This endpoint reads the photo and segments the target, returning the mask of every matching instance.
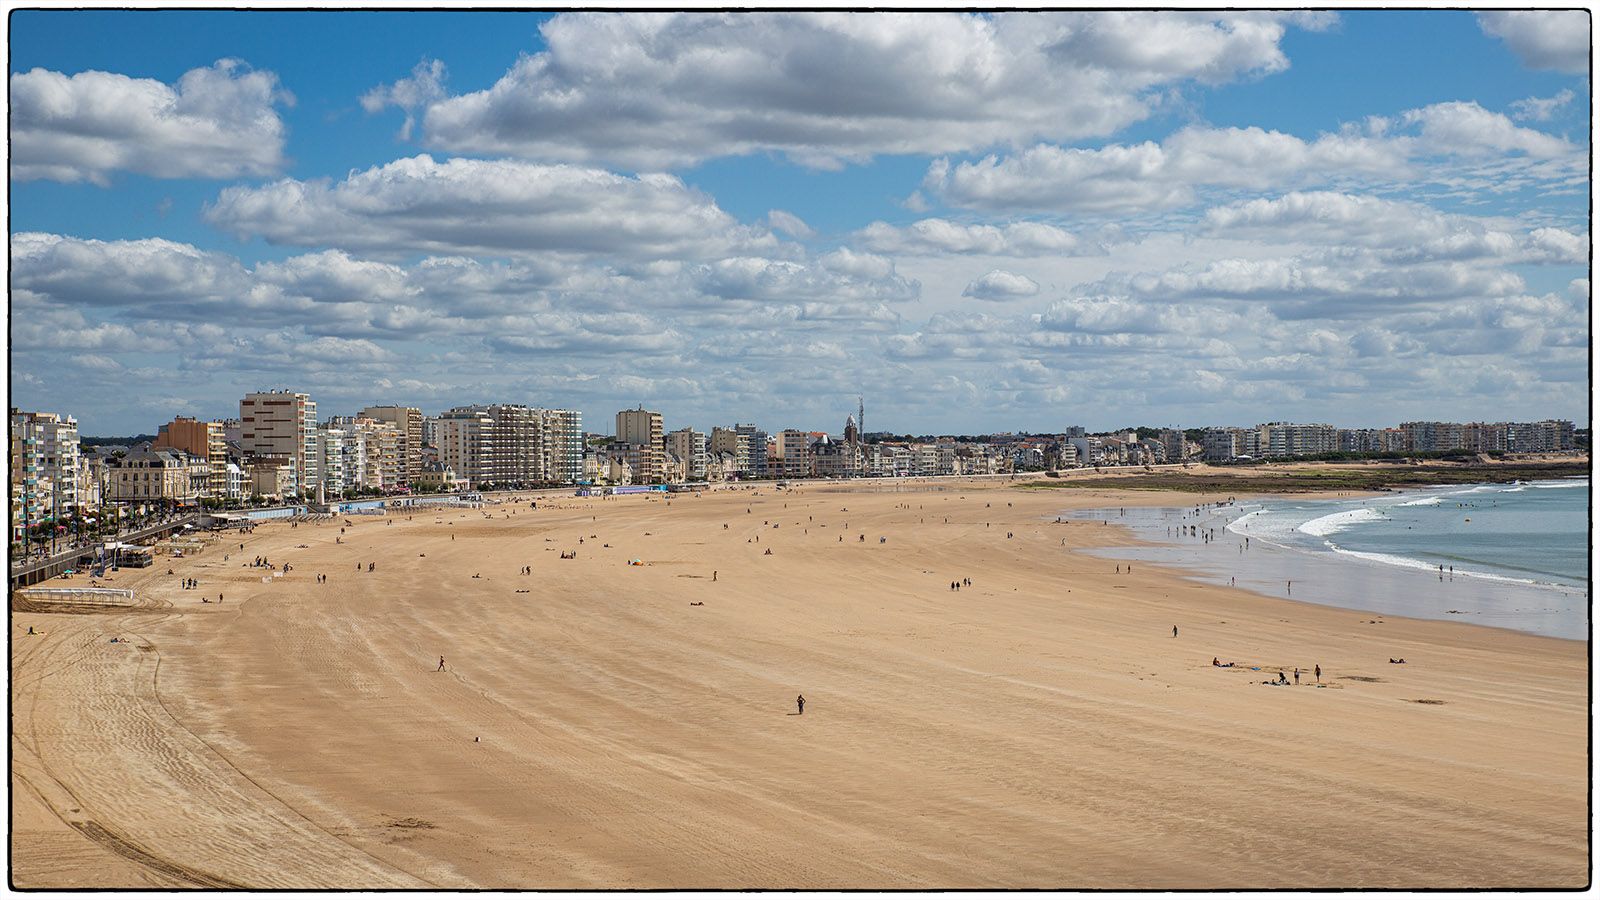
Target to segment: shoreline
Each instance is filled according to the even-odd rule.
[[[1590,632],[1587,592],[1577,586],[1462,573],[1438,578],[1432,568],[1393,565],[1361,557],[1352,551],[1319,551],[1282,544],[1231,527],[1255,514],[1254,510],[1232,515],[1205,502],[1183,506],[1138,505],[1132,521],[1117,522],[1116,508],[1078,508],[1070,515],[1106,520],[1125,529],[1128,545],[1097,550],[1096,555],[1109,559],[1142,561],[1178,571],[1191,582],[1238,589],[1272,599],[1363,613],[1372,616],[1403,616],[1415,620],[1444,621],[1586,643]],[[1240,495],[1231,509],[1266,503],[1332,503],[1395,496],[1385,493],[1329,496]],[[1179,521],[1213,528],[1218,536],[1211,543],[1161,534],[1157,529]],[[1366,597],[1391,598],[1387,602],[1364,604],[1344,599],[1355,591]],[[1245,537],[1257,538],[1249,552],[1234,554]],[[1189,522],[1176,514],[1191,513],[1197,505],[1203,507],[1201,517]],[[1484,621],[1480,618],[1518,618],[1511,624]],[[1433,489],[1421,487],[1396,493],[1402,496]],[[1162,510],[1159,522],[1152,522],[1149,510]],[[1507,611],[1505,604],[1515,602],[1519,606]],[[1285,586],[1290,580],[1300,595]]]
[[[1128,888],[1578,886],[1586,879],[1586,653],[1571,641],[1396,617],[1377,627],[1340,610],[1194,582],[1162,565],[1123,575],[1092,551],[1125,543],[1124,529],[1046,520],[1063,497],[971,482],[882,492],[831,487],[562,500],[271,526],[146,571],[116,573],[147,607],[104,614],[13,612],[13,876],[19,886],[193,886],[206,880],[266,887]],[[1323,686],[1263,687],[1269,674],[1321,666]],[[1086,490],[1073,504],[1138,505],[1157,494]],[[294,572],[262,582],[255,556],[293,564]],[[1409,822],[1406,847],[1393,845],[1393,822]],[[1213,656],[1244,664],[1216,670]]]

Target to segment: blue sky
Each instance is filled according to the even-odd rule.
[[[476,401],[578,407],[595,430],[638,402],[662,410],[672,428],[755,420],[766,427],[838,428],[861,392],[884,429],[956,433],[1145,423],[1190,426],[1290,419],[1361,427],[1412,419],[1588,418],[1588,14],[1466,12],[734,15],[20,10],[11,15],[12,394],[17,406],[77,414],[86,434],[150,431],[173,415],[234,416],[243,392],[277,386],[310,391],[326,417],[377,403],[419,404],[427,412]]]

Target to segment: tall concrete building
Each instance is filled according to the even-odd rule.
[[[747,442],[748,466],[747,474],[753,477],[766,477],[768,473],[767,447],[768,443],[768,434],[752,424],[746,425],[735,424],[735,431],[745,436]]]
[[[1262,454],[1270,457],[1301,456],[1335,452],[1338,448],[1337,429],[1327,424],[1304,424],[1277,422],[1258,426]]]
[[[667,435],[667,448],[683,462],[684,470],[684,480],[694,482],[706,480],[708,456],[706,435],[691,428],[683,428]]]
[[[546,482],[545,421],[540,411],[513,404],[457,407],[439,415],[435,437],[440,459],[454,471],[459,479],[475,488],[494,487],[520,487]]]
[[[358,416],[389,424],[395,428],[397,437],[397,463],[399,467],[399,480],[407,484],[421,473],[423,437],[423,417],[420,409],[412,407],[392,406],[372,406],[361,410]]]
[[[720,458],[725,455],[732,458],[731,468],[723,472],[724,477],[748,474],[750,466],[749,436],[730,428],[714,427],[710,437],[710,454]]]
[[[544,480],[566,484],[576,483],[583,479],[584,445],[581,414],[578,410],[556,409],[543,409],[539,411],[542,422],[543,433],[544,467]]]
[[[348,492],[364,490],[395,490],[403,482],[399,450],[399,431],[393,424],[361,416],[351,417],[335,417],[320,427],[321,470],[325,496],[329,498],[341,496]]]
[[[456,407],[441,414],[435,419],[434,438],[440,461],[451,469],[463,483],[475,487],[488,482],[492,473],[490,444],[493,436],[494,422],[485,406]]]
[[[248,393],[240,402],[240,447],[245,453],[265,457],[281,457],[289,460],[294,490],[303,494],[314,492],[319,482],[320,453],[317,445],[318,429],[315,403],[307,394],[286,391]]]
[[[227,491],[227,454],[224,424],[220,421],[204,421],[180,416],[159,427],[157,436],[150,449],[175,449],[206,460],[209,472],[204,497],[225,498]]]
[[[10,456],[12,541],[25,541],[27,529],[42,522],[63,517],[79,506],[78,496],[80,447],[76,420],[70,416],[22,411],[13,408],[10,413]]]
[[[666,476],[663,439],[663,421],[660,413],[646,410],[641,406],[637,409],[619,411],[616,416],[616,442],[636,448],[637,462],[633,469],[632,478],[634,484],[654,484],[663,482]]]
[[[808,450],[808,437],[806,432],[795,429],[786,429],[778,434],[778,453],[782,468],[778,474],[787,478],[798,478],[810,475],[810,454]]]

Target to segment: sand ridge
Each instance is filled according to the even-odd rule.
[[[1585,646],[1457,623],[1417,621],[1297,604],[1189,582],[1153,565],[1118,574],[1117,563],[1073,551],[1127,541],[1115,524],[1053,522],[1064,508],[1195,502],[1203,498],[1114,491],[1028,492],[997,484],[948,482],[709,491],[702,496],[571,498],[359,518],[318,525],[270,525],[164,570],[120,578],[163,607],[108,615],[13,614],[14,876],[19,886],[140,885],[598,887],[995,887],[1578,886],[1587,878]],[[1321,664],[1327,686],[1267,687],[1277,668]],[[262,554],[295,570],[266,584],[245,563]],[[183,575],[201,579],[199,591],[177,590]],[[1245,666],[1216,670],[1213,655]]]

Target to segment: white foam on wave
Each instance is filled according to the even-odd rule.
[[[1409,501],[1397,504],[1398,507],[1407,507],[1430,506],[1440,505],[1441,501],[1440,497],[1429,497]]]
[[[1242,533],[1245,529],[1245,523],[1265,513],[1266,509],[1257,509],[1236,518],[1227,524],[1226,530],[1235,533]]]
[[[1591,485],[1587,477],[1579,476],[1581,479],[1541,482],[1535,482],[1528,486],[1541,489],[1583,488],[1586,489]]]
[[[1344,549],[1329,542],[1329,547],[1335,553],[1387,565],[1431,572],[1438,572],[1438,564],[1399,555]],[[1573,590],[1570,586],[1549,582],[1468,570],[1458,568],[1451,572],[1451,576],[1461,576],[1492,581],[1528,585],[1546,588]]]
[[[1363,507],[1355,509],[1347,510],[1313,519],[1298,526],[1296,530],[1302,533],[1318,537],[1323,537],[1344,531],[1363,522],[1378,521],[1386,518],[1380,510]]]

